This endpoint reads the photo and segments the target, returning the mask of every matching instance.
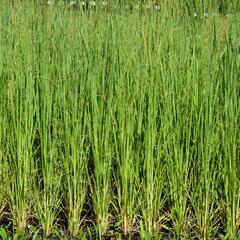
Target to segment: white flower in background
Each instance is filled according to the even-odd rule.
[[[151,4],[146,4],[145,3],[144,8],[149,9],[151,8]]]
[[[208,13],[206,11],[204,14],[205,19],[206,18],[208,17]]]
[[[151,7],[151,4],[147,4],[146,7],[148,9],[152,8]]]
[[[102,4],[103,6],[107,6],[107,2],[105,1],[103,1]]]
[[[51,0],[48,0],[47,3],[49,5],[51,5]]]
[[[83,6],[85,6],[85,2],[83,0],[82,5]]]
[[[90,4],[92,6],[96,6],[96,2],[95,1],[91,1]]]
[[[194,13],[194,17],[197,17],[197,13],[195,11]]]
[[[160,5],[159,4],[155,4],[155,8],[156,10],[160,10]]]

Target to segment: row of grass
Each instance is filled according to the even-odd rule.
[[[131,7],[139,9],[140,6],[144,6],[148,8],[154,7],[155,4],[161,7],[168,7],[168,10],[174,10],[182,13],[186,12],[192,14],[193,12],[212,11],[216,11],[222,14],[226,14],[235,12],[239,12],[240,8],[238,0],[184,0],[186,1],[165,0],[159,1],[161,0],[77,0],[73,1],[69,0],[49,0],[51,1],[43,0],[36,0],[37,3],[41,3],[51,5],[61,5],[66,4],[69,6],[87,6],[87,5],[91,8],[93,2],[96,8],[104,7],[111,8],[121,7],[126,9],[130,6]]]
[[[184,238],[213,239],[221,235],[228,239],[239,238],[240,214],[240,64],[240,16],[238,12],[227,18],[220,14],[210,14],[208,19],[192,17],[183,13],[183,1],[163,2],[160,12],[142,13],[138,11],[129,12],[93,11],[86,13],[59,7],[49,7],[28,1],[3,1],[0,7],[0,198],[0,225],[5,228],[8,224],[8,233],[31,238],[31,227],[38,229],[43,237],[50,237],[58,230],[67,236],[82,237],[94,228],[98,237],[120,233],[129,237],[138,232],[143,239],[159,238],[166,233],[174,239]],[[228,6],[238,2],[231,1]]]

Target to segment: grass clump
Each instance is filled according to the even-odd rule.
[[[54,237],[99,238],[110,237],[118,239],[123,238],[160,239],[166,236],[175,239],[212,239],[221,237],[238,240],[240,223],[239,190],[240,122],[240,64],[239,13],[236,7],[237,1],[215,1],[163,1],[159,10],[141,8],[128,10],[122,7],[81,10],[61,4],[46,5],[39,2],[3,1],[0,7],[0,165],[0,234],[30,238],[41,236],[48,238]],[[124,6],[130,2],[125,1],[119,5]]]

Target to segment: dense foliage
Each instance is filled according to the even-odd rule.
[[[81,239],[90,235],[93,239],[109,236],[118,239],[122,236],[139,236],[143,239],[158,239],[165,234],[172,239],[213,239],[224,235],[228,239],[238,239],[240,220],[240,49],[240,15],[236,10],[238,1],[162,1],[160,10],[125,8],[98,8],[85,11],[64,5],[49,5],[31,1],[10,1],[2,0],[0,6],[0,224],[0,238],[7,234],[18,238],[59,235],[68,237],[75,236]]]

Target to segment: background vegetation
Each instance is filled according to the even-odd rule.
[[[227,239],[238,239],[240,222],[240,68],[240,19],[238,1],[162,1],[160,10],[98,8],[85,11],[64,5],[48,6],[42,2],[1,0],[0,9],[0,205],[0,237],[7,239],[7,234],[18,239],[59,236],[97,239],[106,236],[118,239],[122,236],[152,239],[167,236],[171,239],[211,239],[223,237]]]

